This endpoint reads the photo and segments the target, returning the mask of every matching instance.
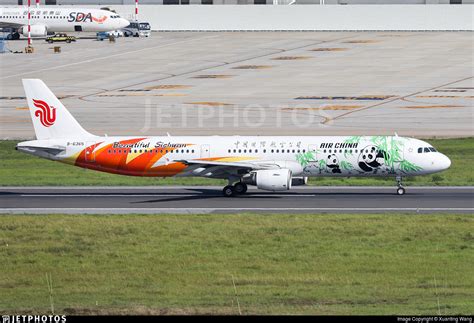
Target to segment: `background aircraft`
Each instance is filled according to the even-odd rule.
[[[159,177],[178,176],[196,176],[225,179],[230,182],[223,190],[224,197],[245,193],[248,185],[256,185],[259,189],[271,191],[288,191],[292,185],[304,185],[308,177],[331,176],[375,176],[396,178],[398,185],[397,194],[403,195],[402,177],[434,173],[450,168],[450,159],[425,142],[417,139],[395,136],[228,136],[147,137],[143,136],[111,137],[101,137],[93,135],[84,130],[57,98],[40,79],[26,79],[23,83],[37,139],[19,143],[15,149],[29,154],[85,168],[122,175]]]
[[[69,8],[53,7],[51,8],[43,7],[31,8],[31,37],[41,37],[46,36],[48,32],[92,32],[109,31],[122,28],[129,25],[129,21],[121,17],[117,14],[111,11],[99,9],[78,8]],[[18,39],[22,33],[25,37],[28,35],[28,7],[0,7],[0,28],[10,28],[16,31],[12,35],[12,39]]]

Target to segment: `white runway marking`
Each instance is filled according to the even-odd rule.
[[[4,208],[0,210],[0,214],[199,214],[237,212],[260,212],[264,211],[269,212],[293,212],[297,211],[312,212],[376,212],[415,212],[419,213],[430,212],[473,212],[474,208]]]
[[[21,194],[20,197],[64,197],[68,198],[85,197],[222,197],[222,194],[205,195],[197,194],[132,194],[116,194],[112,193],[106,194],[76,194],[72,193],[70,194]],[[317,196],[317,194],[252,194],[253,197],[313,197]]]

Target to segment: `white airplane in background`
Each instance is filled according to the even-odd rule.
[[[46,36],[48,32],[91,32],[110,31],[123,28],[129,25],[129,21],[121,17],[117,14],[109,10],[82,8],[42,7],[31,8],[31,37],[41,37]],[[0,7],[0,28],[11,28],[17,31],[13,35],[13,39],[18,39],[20,35],[28,36],[28,7]]]
[[[188,176],[227,179],[229,183],[222,191],[227,197],[245,193],[248,185],[256,185],[259,189],[271,191],[287,191],[294,185],[305,185],[308,177],[332,176],[339,177],[395,177],[398,184],[397,194],[403,195],[402,177],[435,173],[448,169],[451,163],[449,158],[436,150],[428,143],[417,139],[395,136],[199,136],[173,137],[169,136],[155,137],[139,136],[101,137],[88,133],[79,124],[43,82],[37,79],[25,79],[23,84],[37,140],[18,143],[16,149],[26,153],[84,168],[122,175],[155,177]]]

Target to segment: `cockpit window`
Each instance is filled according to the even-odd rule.
[[[426,148],[425,146],[424,151],[426,153],[430,152],[430,150],[427,146]]]
[[[422,153],[423,152],[423,148],[421,147],[419,148],[418,149],[418,153]]]
[[[429,147],[430,151],[433,152],[437,152],[437,150],[433,147]]]

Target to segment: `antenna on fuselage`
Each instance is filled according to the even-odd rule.
[[[170,133],[168,132],[167,131],[167,136],[170,137],[171,137]]]
[[[399,137],[398,136],[397,132],[394,132],[395,137]]]

